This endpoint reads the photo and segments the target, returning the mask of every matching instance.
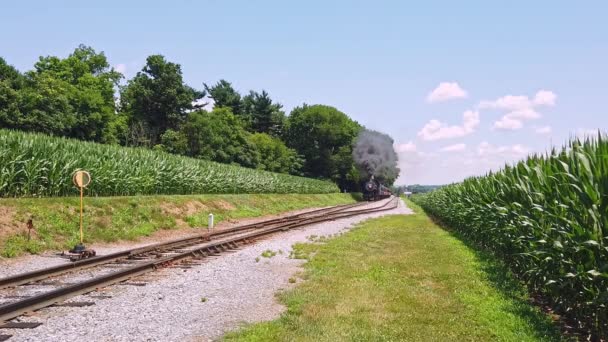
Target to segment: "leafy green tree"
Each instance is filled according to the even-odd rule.
[[[161,135],[168,129],[177,130],[181,123],[185,121],[191,111],[201,108],[205,105],[195,103],[205,96],[205,92],[196,90],[184,83],[180,65],[167,61],[162,55],[153,55],[148,57],[145,67],[121,90],[121,109],[130,119],[130,131],[131,135],[128,139],[127,144],[152,146],[160,142]]]
[[[188,155],[188,138],[183,132],[170,129],[166,130],[161,137],[161,145],[157,145],[165,151],[171,153],[183,155]]]
[[[47,74],[38,74],[31,72],[27,76],[26,86],[20,91],[19,117],[14,117],[12,122],[13,128],[26,131],[32,131],[61,136],[70,136],[71,131],[77,125],[77,115],[70,103],[70,99],[69,92],[74,89],[66,82]]]
[[[271,136],[265,133],[255,133],[250,136],[250,140],[255,146],[260,155],[260,162],[257,168],[274,172],[296,174],[294,175],[299,175],[303,161],[296,151],[287,147],[284,142],[277,138]]]
[[[113,142],[115,137],[109,136],[109,126],[116,116],[115,112],[114,89],[122,75],[110,68],[104,53],[98,53],[90,47],[81,45],[65,59],[53,56],[41,57],[32,70],[21,76],[6,66],[5,62],[0,63],[0,73],[11,76],[12,91],[8,91],[6,80],[2,81],[0,100],[11,104],[0,103],[0,125],[21,130],[42,132],[50,134],[103,142]]]
[[[351,192],[358,191],[360,183],[362,180],[361,174],[359,170],[356,166],[352,154],[352,144],[347,146],[341,146],[336,153],[332,155],[332,163],[335,167],[333,175],[331,178],[335,181],[341,189]]]
[[[183,139],[187,142],[186,154],[193,157],[225,163],[232,163],[254,168],[259,164],[260,158],[255,145],[248,140],[249,134],[245,129],[241,120],[237,117],[227,108],[215,108],[210,112],[200,110],[191,113],[178,131],[181,136],[173,133],[169,136],[165,135],[166,151],[181,151]]]
[[[103,52],[98,53],[91,47],[81,45],[67,58],[62,60],[55,57],[49,57],[41,58],[35,66],[35,70],[32,74],[33,79],[47,76],[67,83],[69,91],[67,97],[76,117],[76,123],[70,128],[69,136],[77,139],[111,142],[114,138],[107,135],[110,122],[116,117],[114,91],[122,75],[111,68]]]
[[[6,63],[4,59],[0,57],[0,127],[12,128],[16,128],[18,118],[21,117],[20,98],[21,97],[20,90],[24,87],[25,80],[22,74],[12,66]]]
[[[227,81],[222,79],[216,84],[210,87],[206,84],[204,84],[206,91],[213,100],[214,102],[214,107],[218,107],[220,108],[225,107],[230,108],[233,114],[238,116],[243,114],[242,109],[243,105],[241,95],[232,87],[231,83]]]
[[[357,185],[351,183],[355,181],[356,174],[353,170],[352,151],[352,142],[362,127],[356,121],[351,120],[347,115],[333,107],[322,105],[304,106],[295,108],[291,113],[288,119],[286,128],[285,139],[288,146],[294,149],[305,158],[303,168],[304,176],[317,177],[335,180],[343,189],[354,187]]]
[[[13,86],[13,83],[23,83],[22,80],[23,77],[19,71],[11,65],[8,64],[4,58],[0,57],[0,81],[9,81]]]

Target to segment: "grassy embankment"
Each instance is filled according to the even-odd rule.
[[[307,194],[202,195],[164,196],[104,197],[86,198],[85,228],[85,243],[108,242],[120,240],[133,240],[139,237],[151,235],[157,230],[196,227],[206,227],[208,214],[213,212],[216,223],[226,220],[260,216],[312,207],[335,205],[356,202],[350,194],[333,193],[313,195]],[[79,199],[72,197],[60,198],[18,199],[0,199],[0,257],[11,257],[26,253],[38,253],[45,250],[72,247],[78,240],[78,219]],[[36,230],[28,242],[26,222],[31,216]]]
[[[279,319],[250,326],[226,336],[226,340],[267,341],[423,341],[519,341],[558,340],[559,336],[548,318],[527,302],[524,289],[511,276],[505,267],[494,259],[470,249],[461,241],[436,225],[415,205],[410,204],[417,210],[415,215],[386,217],[365,222],[351,232],[322,244],[303,244],[294,246],[296,256],[309,258],[303,276],[306,280],[293,289],[281,294],[279,299],[289,308]]]

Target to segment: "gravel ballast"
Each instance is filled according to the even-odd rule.
[[[321,223],[281,233],[229,253],[207,259],[201,264],[186,269],[168,268],[133,279],[130,283],[141,283],[145,281],[145,286],[115,285],[103,290],[71,299],[74,301],[94,301],[94,306],[79,308],[57,307],[43,309],[28,317],[22,317],[23,321],[40,322],[44,324],[32,330],[0,330],[0,334],[14,335],[9,341],[203,341],[216,339],[228,331],[236,329],[244,324],[274,319],[278,317],[285,308],[276,301],[275,294],[279,291],[290,287],[289,279],[295,276],[304,261],[289,258],[293,243],[306,242],[310,236],[328,236],[343,232],[357,223],[370,218],[393,214],[408,214],[412,211],[401,200],[397,209]],[[266,250],[276,252],[275,256],[268,258],[261,255]],[[368,206],[378,206],[377,202]]]

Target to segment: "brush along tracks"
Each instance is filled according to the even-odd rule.
[[[316,223],[394,209],[398,204],[398,199],[392,199],[372,208],[360,208],[363,204],[346,205],[317,210],[287,217],[246,225],[186,238],[78,261],[73,263],[18,275],[0,280],[0,288],[10,291],[16,291],[23,287],[40,286],[56,286],[52,289],[40,292],[16,301],[0,304],[0,322],[10,320],[25,313],[60,303],[72,297],[127,280],[163,267],[176,266],[187,260],[194,261],[218,254],[224,251],[236,249],[240,246],[275,233]],[[74,283],[62,283],[68,272],[72,282],[78,278],[83,278]],[[81,275],[83,269],[89,274]],[[97,274],[91,275],[92,270]]]

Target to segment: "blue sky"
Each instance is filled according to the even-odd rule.
[[[140,69],[148,55],[158,53],[181,65],[186,81],[195,88],[225,78],[242,92],[265,89],[288,110],[304,102],[328,104],[336,107],[367,127],[389,133],[395,140],[402,170],[399,183],[445,183],[483,172],[565,142],[569,136],[595,129],[608,130],[605,101],[608,96],[608,25],[605,20],[608,1],[571,2],[567,1],[426,1],[422,2],[386,1],[254,1],[107,1],[87,4],[83,1],[4,1],[0,15],[0,55],[20,70],[29,70],[40,55],[67,56],[78,44],[83,43],[105,53],[113,65],[131,77]],[[437,96],[428,97],[438,87]]]

